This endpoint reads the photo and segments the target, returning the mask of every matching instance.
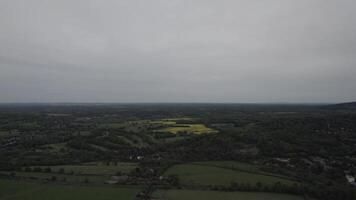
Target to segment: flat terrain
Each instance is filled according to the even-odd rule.
[[[234,161],[206,161],[202,162],[195,162],[191,164],[203,165],[220,167],[224,168],[233,169],[244,171],[255,172],[261,172],[258,167],[258,166],[255,165],[242,162]]]
[[[104,184],[105,182],[106,181],[110,179],[110,176],[87,175],[71,175],[54,173],[26,172],[16,172],[16,176],[21,179],[26,180],[32,180],[48,182],[49,181],[53,181],[52,178],[55,177],[55,181],[58,183],[73,184],[83,184],[84,182],[88,182],[88,184],[96,184],[96,185],[100,184]],[[2,172],[0,173],[9,175],[11,173],[7,172]]]
[[[159,200],[170,199],[241,199],[245,200],[266,199],[299,199],[302,195],[321,200],[332,200],[339,199],[356,200],[356,190],[345,177],[355,177],[355,154],[354,141],[356,141],[356,110],[327,109],[319,105],[276,105],[202,104],[107,104],[59,105],[45,104],[31,105],[15,104],[0,106],[0,200],[20,200],[125,199],[154,199],[152,193]]]
[[[181,184],[186,185],[219,185],[228,186],[231,182],[244,183],[248,183],[254,185],[259,182],[265,185],[272,185],[278,182],[287,185],[292,185],[297,184],[297,182],[290,180],[270,175],[261,174],[252,172],[242,171],[235,169],[228,169],[224,167],[220,167],[209,165],[210,164],[217,164],[213,162],[208,163],[204,163],[196,164],[196,163],[176,165],[168,169],[165,173],[165,175],[177,175],[179,178]]]
[[[165,132],[174,134],[181,133],[196,134],[200,134],[217,133],[218,131],[208,127],[205,125],[197,122],[198,119],[191,118],[185,117],[187,118],[181,117],[183,118],[168,118],[153,120],[143,120],[131,121],[120,123],[106,123],[98,125],[100,128],[109,129],[125,130],[132,133],[137,133],[148,128],[157,132]]]
[[[3,200],[81,200],[79,199],[88,200],[132,200],[140,190],[140,188],[130,187],[95,187],[73,186],[63,186],[55,185],[26,183],[4,180],[0,180],[0,199]]]
[[[302,200],[305,198],[298,196],[283,194],[268,193],[250,192],[230,192],[208,191],[186,190],[157,190],[153,195],[156,199],[175,200],[194,200],[198,199],[205,200]]]
[[[180,125],[175,125],[171,127],[169,127],[165,129],[162,130],[175,134],[182,132],[184,132],[196,134],[212,133],[216,133],[217,131],[207,127],[205,125],[201,124],[178,124]]]
[[[277,177],[279,177],[283,179],[292,179],[289,177],[278,174],[269,173],[264,171],[260,169],[260,166],[255,165],[247,163],[235,161],[205,161],[203,162],[193,162],[192,164],[207,166],[212,166],[227,169],[246,172],[253,173],[270,176]]]
[[[105,163],[97,162],[93,163],[91,163],[83,165],[67,165],[53,166],[51,167],[53,171],[59,171],[60,169],[64,169],[64,172],[73,172],[74,174],[91,175],[113,175],[118,172],[128,173],[134,169],[135,169],[137,165],[136,163],[120,162],[115,165],[115,164],[106,165]]]
[[[110,163],[96,162],[86,163],[82,165],[72,165],[46,166],[42,166],[30,167],[31,170],[24,168],[22,170],[15,173],[18,178],[25,180],[36,180],[41,182],[54,181],[58,183],[67,183],[82,184],[82,183],[99,185],[103,184],[107,181],[110,180],[111,176],[118,174],[116,173],[124,174],[128,174],[137,167],[137,163],[121,162]],[[12,173],[5,171],[0,171],[1,174],[10,176]],[[52,171],[46,171],[46,169],[50,169]],[[37,170],[40,169],[41,171]]]

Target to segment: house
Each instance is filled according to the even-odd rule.
[[[348,183],[352,185],[356,186],[355,177],[347,174],[346,173],[345,177]]]
[[[274,158],[273,160],[281,163],[285,163],[285,164],[289,163],[290,159],[288,158]]]
[[[109,184],[115,184],[122,183],[126,182],[129,178],[130,177],[126,175],[123,175],[119,176],[111,176],[110,180],[108,180],[104,183]]]
[[[104,182],[107,184],[117,184],[118,182],[119,181],[112,180],[108,180]]]

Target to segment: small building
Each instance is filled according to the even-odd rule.
[[[290,160],[289,158],[274,158],[273,160],[278,162],[288,164]]]
[[[126,182],[129,178],[129,176],[125,175],[121,175],[123,176],[111,176],[110,180],[108,180],[104,183],[109,184],[115,184],[122,183]]]
[[[117,184],[118,182],[119,181],[112,180],[108,180],[104,182],[107,184]]]
[[[355,177],[347,174],[346,173],[345,177],[348,183],[352,185],[356,186]]]

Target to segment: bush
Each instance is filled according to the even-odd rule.
[[[64,168],[60,168],[58,171],[59,174],[64,174],[65,171]]]
[[[32,170],[35,172],[42,172],[42,168],[38,167],[36,167]]]
[[[47,167],[43,170],[47,173],[50,173],[52,171],[50,167]]]
[[[57,177],[56,176],[52,176],[51,179],[51,181],[56,181],[57,179]]]

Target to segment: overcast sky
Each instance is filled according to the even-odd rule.
[[[0,0],[0,102],[241,102],[339,102],[356,100],[356,0],[350,0],[195,0],[63,0]]]

